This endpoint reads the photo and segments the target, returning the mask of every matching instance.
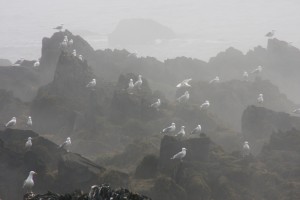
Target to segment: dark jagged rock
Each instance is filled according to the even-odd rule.
[[[131,192],[127,189],[122,188],[113,190],[108,184],[102,184],[101,186],[95,185],[92,186],[89,193],[87,194],[83,194],[82,192],[76,191],[74,193],[70,194],[61,195],[50,192],[47,193],[42,195],[38,194],[30,193],[25,194],[23,198],[25,200],[50,200],[48,199],[55,200],[121,200],[125,199],[130,200],[151,200],[151,198],[135,193]]]
[[[268,141],[272,133],[278,131],[287,131],[293,128],[300,129],[300,118],[292,116],[286,113],[282,112],[277,112],[267,109],[263,107],[249,106],[244,112],[242,118],[242,133],[245,140],[248,140],[251,145],[251,148],[254,154],[259,153],[264,143]]]
[[[22,186],[23,182],[28,175],[28,172],[32,170],[36,171],[38,175],[34,177],[35,183],[33,190],[37,192],[44,192],[48,190],[63,193],[70,192],[78,188],[85,190],[89,189],[87,186],[95,183],[101,180],[101,175],[105,172],[104,168],[97,165],[78,154],[67,152],[63,149],[59,149],[57,145],[50,141],[29,130],[6,129],[5,131],[0,131],[0,139],[1,143],[0,148],[0,166],[1,172],[0,176],[3,177],[1,182],[0,193],[1,198],[8,199],[20,199],[23,193]],[[29,136],[33,138],[33,147],[28,151],[26,151],[24,146],[26,141]]]
[[[110,34],[109,35],[109,43],[112,45],[134,45],[139,44],[137,45],[146,44],[154,44],[155,40],[158,39],[169,39],[174,38],[175,34],[172,30],[167,27],[160,24],[152,20],[148,19],[127,19],[119,22],[117,26],[114,31]]]
[[[41,79],[37,71],[31,68],[19,67],[11,66],[9,67],[0,67],[0,89],[4,89],[6,90],[13,91],[14,96],[25,101],[31,101],[34,97],[35,96],[38,89],[41,85]]]

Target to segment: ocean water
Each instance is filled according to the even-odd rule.
[[[156,44],[144,46],[131,46],[127,48],[131,51],[137,50],[140,56],[152,56],[161,60],[181,56],[197,58],[207,61],[218,53],[232,46],[244,52],[258,45],[266,47],[267,39],[264,35],[272,29],[276,30],[276,38],[290,42],[293,46],[300,47],[300,0],[253,0],[249,1],[233,0],[190,0],[186,1],[178,0],[166,0],[162,1],[152,0],[64,0],[0,0],[0,58],[7,58],[14,62],[21,57],[28,59],[38,59],[41,54],[41,42],[43,37],[50,37],[54,32],[53,27],[63,23],[68,30],[83,37],[96,49],[110,48],[106,35],[112,32],[120,20],[131,18],[145,18],[152,19],[170,28],[179,36],[175,39],[166,41],[160,41]],[[124,48],[120,46],[116,48]]]

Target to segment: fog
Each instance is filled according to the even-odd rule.
[[[12,199],[39,200],[49,199],[58,200],[71,199],[186,200],[285,200],[300,199],[300,105],[299,80],[300,68],[300,1],[262,0],[243,1],[239,0],[165,1],[145,0],[111,1],[87,0],[38,0],[16,1],[0,0],[0,112],[0,200]],[[24,145],[27,140],[32,141],[31,145]]]
[[[296,47],[300,47],[299,13],[300,5],[299,1],[295,0],[284,1],[280,0],[256,0],[248,1],[230,0],[226,1],[218,0],[187,1],[171,0],[160,1],[146,0],[120,0],[108,1],[90,0],[86,1],[74,0],[61,0],[43,1],[38,0],[18,1],[0,0],[0,22],[2,26],[0,33],[0,54],[2,58],[7,58],[13,61],[21,57],[34,59],[40,56],[41,39],[46,36],[50,36],[53,32],[52,28],[62,23],[71,31],[84,37],[96,50],[111,47],[107,41],[107,35],[112,32],[120,20],[131,18],[141,18],[152,19],[170,28],[176,33],[177,37],[170,41],[166,41],[159,45],[139,45],[126,47],[130,50],[137,50],[141,55],[153,56],[162,59],[185,56],[206,60],[231,46],[246,52],[254,47],[259,45],[266,46],[266,39],[264,35],[271,30],[275,29],[277,38],[290,42]],[[124,48],[121,46],[114,46],[117,48]]]

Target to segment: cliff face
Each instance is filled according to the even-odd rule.
[[[294,103],[289,100],[285,95],[280,92],[278,88],[269,81],[265,81],[258,78],[253,82],[247,81],[233,80],[224,82],[217,84],[210,84],[206,82],[195,82],[190,90],[191,97],[189,102],[201,105],[205,100],[209,100],[211,104],[210,111],[236,130],[240,131],[241,127],[241,119],[243,111],[249,106],[252,105],[263,106],[263,107],[277,111],[281,111],[290,112],[295,107]],[[264,96],[264,102],[261,104],[257,103],[257,97],[261,92]],[[176,92],[178,96],[184,93],[185,89],[181,89]],[[230,112],[230,117],[227,116]]]
[[[268,141],[271,135],[275,131],[288,131],[294,128],[300,130],[300,118],[292,116],[286,113],[281,112],[277,112],[261,107],[249,106],[244,112],[242,118],[242,132],[244,139],[249,141],[249,142],[253,148],[253,153],[257,154],[261,149],[264,143]]]

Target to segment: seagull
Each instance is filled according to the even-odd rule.
[[[154,103],[149,106],[155,108],[156,108],[157,111],[159,111],[159,108],[161,104],[161,100],[160,99],[156,99],[158,100]]]
[[[40,66],[40,62],[38,61],[36,61],[33,66],[34,68],[38,68]]]
[[[188,101],[190,96],[188,91],[186,91],[183,95],[178,98],[177,99],[178,102],[187,102]]]
[[[133,94],[133,90],[134,86],[133,79],[130,79],[127,90],[129,94]]]
[[[174,136],[179,136],[184,137],[185,135],[185,129],[184,131],[185,126],[181,126],[181,130]]]
[[[27,125],[28,127],[32,127],[32,125],[33,125],[31,116],[29,116],[27,121]]]
[[[214,83],[219,83],[220,81],[219,77],[217,75],[215,78],[210,81],[209,80],[209,84]]]
[[[243,155],[244,157],[250,155],[250,147],[247,140],[246,142],[245,140],[243,147]]]
[[[96,85],[96,79],[91,79],[93,80],[89,82],[86,86],[86,87],[90,88],[94,88]]]
[[[62,24],[58,26],[54,28],[52,28],[60,31],[62,31],[64,24]]]
[[[162,133],[170,133],[175,131],[176,129],[175,123],[172,123],[171,126],[168,127],[163,129],[161,132]]]
[[[25,188],[31,192],[32,190],[33,185],[34,187],[33,175],[36,175],[37,173],[33,171],[31,171],[30,170],[29,175],[25,181],[24,180],[23,188]]]
[[[26,140],[25,147],[26,149],[30,149],[32,146],[32,138],[30,137],[28,137],[27,142]]]
[[[273,31],[267,33],[265,36],[269,38],[272,38],[274,36],[275,32],[275,30],[271,30]]]
[[[197,125],[197,126],[193,131],[192,130],[190,134],[193,134],[200,133],[202,128],[201,129],[201,125]]]
[[[64,40],[60,45],[61,48],[66,49],[68,44],[67,40]]]
[[[8,122],[6,123],[5,127],[8,128],[16,125],[16,117],[12,117],[12,119]]]
[[[180,159],[181,163],[182,161],[182,160],[186,155],[187,148],[186,150],[186,148],[182,148],[182,151],[176,154],[172,157],[170,158],[173,159]]]
[[[58,147],[60,148],[64,148],[65,147],[67,151],[68,152],[69,152],[69,148],[71,145],[71,139],[69,136],[66,141]]]
[[[259,66],[250,73],[254,74],[258,74],[262,72],[262,66]]]
[[[190,87],[192,86],[188,83],[193,79],[189,78],[191,79],[186,79],[181,82],[182,83],[177,84],[176,88],[177,86],[177,88],[186,87]]]
[[[83,57],[84,56],[80,55],[78,56],[79,60],[83,61]]]
[[[64,37],[64,41],[68,42],[68,36],[66,34]]]
[[[73,45],[73,39],[70,39],[68,42],[69,47],[70,46]]]
[[[73,56],[76,57],[76,49],[74,49],[72,53]]]
[[[300,108],[296,109],[291,112],[295,114],[300,114]]]
[[[210,105],[210,104],[208,100],[207,100],[201,105],[200,106],[200,110],[204,109],[204,110],[208,108]]]
[[[134,84],[134,87],[138,87],[136,88],[141,89],[141,86],[143,82],[142,80],[142,76],[140,75],[139,74],[138,79]]]
[[[264,99],[263,98],[263,94],[259,94],[259,97],[257,99],[258,103],[263,103]]]
[[[243,77],[245,81],[248,81],[248,78],[249,76],[247,71],[244,71],[243,73]]]

